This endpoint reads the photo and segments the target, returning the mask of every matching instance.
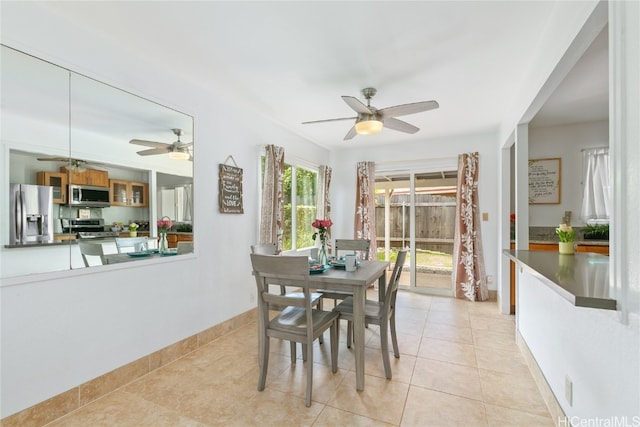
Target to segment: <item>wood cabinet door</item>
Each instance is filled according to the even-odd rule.
[[[109,183],[108,172],[100,170],[95,170],[89,169],[85,172],[87,184],[92,186],[103,187],[109,187]]]
[[[41,172],[37,172],[37,184],[40,185],[49,186],[53,187],[53,203],[62,204],[67,204],[67,194],[68,188],[67,174],[62,172],[51,172],[43,171]]]
[[[111,206],[128,206],[128,181],[119,180],[113,179],[109,179]]]
[[[144,207],[148,206],[148,184],[144,183],[134,182],[129,182],[129,186],[128,188],[129,192],[129,196],[130,206],[137,207]]]

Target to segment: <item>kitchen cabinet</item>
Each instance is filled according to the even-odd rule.
[[[62,204],[67,204],[67,174],[62,172],[52,172],[42,171],[37,173],[37,184],[40,185],[49,186],[53,187],[53,203]]]
[[[107,171],[88,169],[82,172],[68,170],[64,166],[60,168],[60,172],[68,174],[68,180],[69,184],[86,185],[100,187],[109,187],[109,180]]]
[[[111,206],[147,207],[149,203],[148,198],[148,184],[139,182],[128,181],[122,180],[110,179],[109,183],[111,198]]]

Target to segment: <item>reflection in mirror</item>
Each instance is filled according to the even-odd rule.
[[[95,265],[137,261],[162,255],[153,253],[157,243],[157,229],[159,193],[155,177],[174,177],[182,183],[173,187],[176,198],[184,207],[167,215],[176,223],[169,236],[170,255],[177,254],[178,240],[192,242],[192,233],[183,230],[192,229],[193,135],[193,118],[187,115],[6,47],[2,45],[2,149],[9,157],[9,173],[3,174],[3,192],[9,192],[9,183],[48,186],[52,191],[52,208],[46,213],[51,219],[53,241],[10,242],[9,231],[14,226],[6,215],[2,215],[2,237],[1,278],[87,267]],[[129,237],[129,225],[133,222],[137,237],[147,237],[146,251],[132,256],[117,251],[115,237]],[[79,239],[100,247],[101,255],[81,255]],[[169,154],[176,149],[188,153],[185,160],[173,160]],[[4,197],[3,212],[9,212],[8,197]],[[130,143],[131,140],[143,140],[146,146]],[[180,129],[180,144],[174,144],[179,137],[173,129]],[[164,188],[169,188],[170,182],[162,183]]]

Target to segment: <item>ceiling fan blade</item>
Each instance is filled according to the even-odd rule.
[[[384,127],[387,128],[411,134],[413,134],[419,131],[419,128],[415,126],[401,120],[389,117],[386,117],[383,119]]]
[[[301,124],[308,124],[319,123],[328,122],[339,121],[350,120],[354,120],[358,117],[350,117],[346,118],[343,118],[327,119],[312,121],[301,122],[303,123]]]
[[[349,140],[355,137],[357,134],[355,127],[355,125],[354,125],[345,136],[344,139],[345,140]]]
[[[342,98],[346,104],[353,109],[355,111],[359,113],[366,114],[372,114],[372,110],[355,97],[347,96],[342,96]]]
[[[165,154],[171,151],[165,147],[166,148],[154,148],[137,152],[138,155],[145,156],[152,155]]]
[[[45,158],[37,158],[38,161],[50,161],[67,162],[71,162],[69,161],[73,160],[67,157],[47,157]]]
[[[439,108],[438,102],[431,100],[433,101],[426,101],[407,104],[400,105],[384,108],[377,111],[382,115],[384,119],[394,117],[412,114],[426,111]]]
[[[132,144],[145,146],[154,147],[164,147],[172,144],[163,143],[154,141],[150,141],[137,139],[133,139],[129,141]]]

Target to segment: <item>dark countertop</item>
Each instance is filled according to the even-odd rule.
[[[609,241],[603,240],[581,240],[579,241],[575,241],[575,245],[592,246],[609,246]],[[559,241],[544,240],[540,240],[530,239],[529,242],[531,244],[542,244],[557,245]],[[511,240],[512,243],[515,243],[515,240]]]
[[[576,253],[572,255],[566,255],[548,251],[508,250],[502,252],[532,275],[538,278],[546,285],[576,306],[616,310],[616,300],[610,297],[609,272],[609,256],[592,253]]]

